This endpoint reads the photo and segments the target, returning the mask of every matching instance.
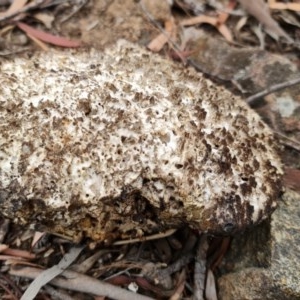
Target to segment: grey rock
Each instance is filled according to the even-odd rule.
[[[233,242],[232,247],[225,260],[222,269],[225,274],[220,277],[218,281],[219,289],[219,296],[221,300],[237,299],[254,300],[272,299],[281,300],[293,300],[300,299],[300,286],[299,282],[300,274],[300,238],[299,234],[300,230],[300,195],[295,192],[288,190],[284,195],[283,200],[271,218],[271,223],[266,222],[247,234],[235,238]],[[231,272],[225,270],[231,268]]]

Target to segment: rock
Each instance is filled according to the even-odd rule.
[[[100,241],[109,241],[119,238],[134,238],[187,224],[198,231],[216,234],[232,233],[254,225],[269,217],[275,208],[281,188],[282,169],[273,134],[254,112],[239,98],[222,88],[215,85],[191,69],[184,69],[174,63],[121,40],[117,45],[103,53],[95,51],[79,50],[34,54],[30,57],[4,61],[1,66],[0,121],[0,208],[3,215],[23,224],[37,224],[39,229],[69,236],[76,240],[84,236]]]
[[[191,33],[187,32],[186,35],[193,34],[194,38],[190,43],[191,49],[195,49],[189,57],[189,59],[196,68],[209,75],[224,81],[232,81],[241,92],[249,94],[255,94],[274,85],[293,79],[298,78],[299,71],[296,63],[291,62],[289,59],[281,55],[273,54],[267,51],[252,47],[250,48],[235,48],[231,46],[224,40],[213,37],[202,30],[192,30],[188,28]],[[299,87],[294,86],[290,88],[290,97],[296,100],[299,94]],[[279,96],[284,96],[284,91],[275,93]]]
[[[270,299],[285,300],[300,299],[300,287],[299,283],[300,273],[299,265],[300,257],[299,251],[300,245],[300,240],[299,236],[300,228],[300,194],[288,190],[285,194],[278,208],[272,216],[271,224],[263,224],[253,231],[245,235],[235,238],[232,245],[231,249],[226,258],[224,264],[231,267],[231,272],[221,276],[218,282],[220,292],[219,296],[221,300],[233,299],[258,300]]]

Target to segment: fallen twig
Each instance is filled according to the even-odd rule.
[[[206,265],[207,259],[206,259],[208,247],[207,237],[206,235],[202,235],[199,240],[198,245],[195,261],[194,282],[194,290],[193,299],[196,300],[204,300],[205,281],[206,275]]]
[[[65,271],[61,274],[66,278],[58,277],[54,279],[50,282],[52,285],[71,290],[95,295],[108,297],[117,300],[153,300],[152,298],[131,292],[122,288],[117,287],[108,283],[103,282],[91,277],[72,271]],[[28,267],[18,268],[12,268],[9,272],[11,275],[33,279],[39,276],[43,271],[37,268]]]
[[[186,272],[184,268],[179,275],[177,286],[175,290],[173,295],[171,296],[169,300],[178,300],[182,299],[182,294],[184,290],[186,279]]]
[[[153,240],[165,237],[172,235],[176,230],[177,229],[170,229],[166,231],[161,233],[151,235],[146,237],[140,238],[131,239],[127,240],[122,240],[114,242],[113,245],[123,245],[133,243],[142,242],[146,241]]]
[[[246,101],[249,105],[253,104],[255,101],[267,95],[292,86],[297,84],[300,83],[300,77],[298,78],[292,79],[285,82],[273,85],[247,98]]]
[[[67,294],[67,293],[57,289],[55,289],[50,286],[46,286],[45,289],[45,290],[49,295],[53,297],[53,299],[62,300],[73,300],[75,299]]]
[[[178,271],[184,266],[191,262],[194,258],[194,254],[193,253],[189,253],[181,257],[176,261],[170,265],[166,268],[159,271],[158,272],[158,277],[162,279]]]
[[[300,151],[300,142],[296,141],[297,140],[292,139],[285,135],[277,131],[275,131],[275,134],[280,138],[280,142],[284,145],[294,149],[298,151],[299,153]]]
[[[89,257],[79,264],[73,265],[69,268],[72,269],[74,271],[81,273],[86,273],[100,258],[102,256],[108,253],[112,252],[112,250],[106,249],[102,249],[98,251],[91,256]]]
[[[10,222],[11,221],[7,219],[3,219],[1,220],[0,231],[0,243],[2,243],[3,242],[6,235],[9,229]]]
[[[14,300],[18,300],[18,298],[13,294],[11,290],[7,287],[0,281],[0,288],[4,290],[8,295],[10,299]]]
[[[46,270],[41,272],[30,285],[26,291],[21,298],[21,300],[31,300],[35,298],[41,288],[64,271],[67,267],[69,267],[72,262],[77,258],[80,253],[84,248],[83,246],[79,247],[75,247],[71,248],[70,252],[64,255],[64,256],[60,262],[49,269]]]
[[[10,278],[11,277],[5,274],[1,274],[0,272],[0,279],[1,279],[6,282],[9,286],[9,288],[12,293],[13,290],[15,297],[16,295],[18,299],[21,297],[22,293],[20,287]]]
[[[3,253],[5,255],[14,256],[22,259],[26,259],[31,260],[36,258],[36,255],[25,250],[16,249],[10,248],[6,248],[8,249],[4,249],[1,253]]]

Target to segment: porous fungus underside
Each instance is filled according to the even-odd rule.
[[[256,113],[246,106],[243,101],[190,69],[184,69],[174,63],[121,40],[117,45],[103,53],[91,50],[38,53],[29,58],[16,58],[1,63],[0,124],[0,203],[1,213],[19,223],[43,225],[47,230],[77,239],[83,235],[96,240],[112,240],[118,238],[137,237],[186,224],[200,231],[218,234],[230,231],[240,230],[257,223],[269,216],[276,206],[282,172],[273,135]]]

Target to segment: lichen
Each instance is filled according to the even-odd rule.
[[[135,237],[186,224],[200,231],[218,234],[242,230],[267,218],[275,208],[281,188],[280,184],[282,172],[277,146],[272,133],[255,112],[246,106],[243,101],[190,69],[185,69],[168,60],[127,42],[121,41],[104,53],[95,50],[59,51],[36,53],[30,57],[16,58],[1,63],[0,112],[0,203],[1,213],[17,222],[25,224],[36,224],[49,231],[77,238],[84,236],[100,241]]]

